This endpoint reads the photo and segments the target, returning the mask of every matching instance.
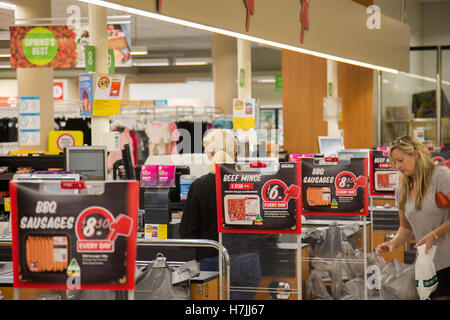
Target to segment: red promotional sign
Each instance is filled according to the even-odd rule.
[[[64,89],[63,82],[58,81],[53,83],[53,96],[54,100],[63,100],[64,98]]]
[[[29,26],[14,26],[10,28],[10,48],[11,56],[10,61],[12,69],[19,68],[37,68],[41,67],[60,68],[74,68],[77,64],[77,52],[76,35],[74,31],[67,26],[45,26],[41,27]]]
[[[13,251],[14,287],[21,288],[41,288],[64,289],[133,290],[135,281],[136,233],[137,215],[139,199],[139,183],[135,181],[103,183],[80,181],[60,181],[61,191],[50,189],[52,182],[26,181],[10,181],[11,201],[11,220]],[[94,186],[103,188],[103,194],[89,194],[86,190]]]
[[[244,0],[244,4],[246,8],[246,31],[249,31],[250,25],[250,20],[251,16],[253,16],[255,12],[255,9],[254,0]]]
[[[301,43],[305,42],[304,41],[304,34],[305,30],[309,30],[309,10],[310,0],[300,0],[301,4],[300,22],[301,24]]]
[[[245,164],[239,163],[237,164],[216,164],[216,184],[218,219],[218,231],[226,233],[250,233],[301,234],[301,202],[297,200],[301,195],[300,187],[301,179],[301,172],[297,163],[281,163],[279,167],[260,163]]]

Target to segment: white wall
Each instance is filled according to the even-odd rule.
[[[168,100],[168,105],[187,106],[214,106],[214,83],[211,81],[201,81],[197,82],[164,83],[133,83],[129,84],[129,100]]]
[[[129,84],[129,100],[158,100],[160,99],[167,100],[169,104],[181,106],[214,106],[214,85],[213,81],[201,81],[197,82],[156,83],[133,83]],[[262,83],[253,81],[252,84],[252,96],[261,100],[261,105],[281,106],[282,102],[282,94],[275,91],[275,83]]]
[[[54,81],[58,81],[63,82],[64,99],[79,99],[78,79],[63,79],[55,78]],[[0,97],[4,97],[17,96],[17,79],[0,79]]]

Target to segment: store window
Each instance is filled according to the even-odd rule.
[[[443,70],[450,65],[450,51],[442,49],[442,58],[439,57],[437,47],[413,47],[410,52],[410,73],[401,72],[397,74],[382,72],[381,95],[381,145],[387,145],[397,137],[404,135],[414,136],[429,146],[436,146],[441,143],[450,143],[450,73]],[[437,117],[436,93],[438,85],[436,79],[438,69],[442,71],[440,117]],[[440,139],[437,139],[438,129],[438,118],[440,118]],[[440,63],[443,68],[438,68]]]

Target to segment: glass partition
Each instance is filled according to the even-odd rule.
[[[382,73],[381,126],[381,145],[387,145],[397,137],[404,135],[414,136],[429,146],[437,146],[438,142],[437,136],[436,103],[436,79],[438,60],[437,48],[413,48],[410,52],[410,73],[401,72],[398,74]],[[450,94],[450,71],[445,69],[450,65],[450,50],[442,50],[442,76],[441,99],[441,143],[448,143],[450,138],[450,106],[448,98]]]
[[[443,96],[442,94],[441,113],[441,143],[450,144],[450,82],[450,47],[442,51],[442,88]]]

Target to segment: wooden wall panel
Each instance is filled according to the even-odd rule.
[[[291,153],[318,153],[317,136],[327,136],[327,123],[323,120],[323,99],[327,94],[327,81],[326,60],[309,55],[283,50],[282,55],[283,101],[284,141],[284,149]],[[343,120],[339,124],[339,128],[344,130],[344,143],[346,148],[371,148],[374,143],[373,100],[373,70],[339,62],[338,67],[338,95],[343,99]]]
[[[282,55],[283,102],[284,142],[284,149],[291,153],[313,153],[318,152],[317,136],[327,134],[327,123],[322,120],[323,116],[323,98],[327,93],[327,87],[326,60],[309,55],[283,50]]]
[[[373,95],[373,70],[339,62],[338,67],[338,95],[342,98],[343,110],[343,120],[339,124],[339,128],[344,130],[344,144],[347,149],[362,148],[371,148],[374,144]]]

